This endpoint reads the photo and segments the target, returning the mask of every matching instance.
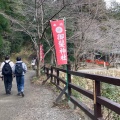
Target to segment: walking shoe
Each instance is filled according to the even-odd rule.
[[[22,97],[24,97],[24,93],[22,91],[21,93]]]
[[[11,92],[10,89],[9,91],[8,89],[6,94],[9,94],[10,96]]]
[[[21,93],[19,93],[16,95],[21,96]]]
[[[9,91],[8,93],[10,96],[11,92],[11,91]]]

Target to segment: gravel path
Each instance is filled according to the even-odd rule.
[[[45,86],[36,87],[32,85],[31,86],[30,79],[35,73],[33,72],[35,71],[28,71],[26,75],[25,82],[25,96],[23,99],[21,96],[17,96],[17,92],[15,78],[13,81],[12,94],[10,95],[5,95],[4,86],[3,81],[0,81],[0,120],[79,120],[79,118],[80,116],[75,113],[74,110],[68,109],[62,109],[62,110],[57,107],[52,107],[55,100],[57,96],[55,95],[49,87]]]

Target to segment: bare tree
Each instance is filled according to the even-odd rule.
[[[50,29],[49,21],[53,19],[59,19],[66,18],[66,29],[68,33],[68,30],[73,31],[67,37],[67,43],[72,43],[73,45],[72,49],[74,58],[75,58],[74,65],[74,70],[77,70],[79,66],[80,57],[81,57],[85,54],[89,54],[92,50],[93,57],[94,59],[94,51],[96,50],[105,51],[110,53],[112,49],[116,50],[116,44],[118,49],[119,47],[119,39],[115,36],[119,34],[118,30],[119,28],[119,24],[115,21],[113,25],[110,18],[106,15],[106,9],[103,0],[50,0],[24,0],[21,5],[22,5],[23,9],[21,11],[21,15],[26,16],[24,20],[25,21],[19,21],[15,18],[13,18],[7,15],[2,11],[1,10],[0,14],[2,14],[7,18],[11,20],[13,24],[12,29],[16,31],[23,31],[30,36],[31,39],[35,47],[36,53],[38,59],[37,72],[37,76],[40,76],[40,69],[42,66],[42,64],[40,60],[40,44],[44,41],[48,44],[49,48],[47,52],[46,50],[45,56],[47,57],[47,54],[52,51],[52,52],[55,58],[55,54],[52,39],[52,35],[48,34],[46,30]],[[113,43],[113,38],[116,38],[114,45]],[[115,29],[114,24],[118,24],[116,28]]]

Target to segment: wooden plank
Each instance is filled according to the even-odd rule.
[[[70,97],[70,101],[72,102],[85,112],[92,120],[94,120],[94,112],[85,105],[77,100],[75,97],[71,96]]]
[[[84,95],[93,100],[93,93],[90,91],[84,89],[78,86],[71,83],[68,85],[73,89],[79,92]]]
[[[82,77],[87,78],[89,79],[98,81],[111,84],[113,85],[120,86],[120,78],[112,77],[104,76],[92,74],[79,72],[69,71],[67,72],[73,75]]]
[[[56,103],[58,103],[63,95],[67,89],[67,86],[64,87],[64,88],[57,98],[55,102]]]
[[[113,77],[109,76],[104,76],[92,74],[82,72],[68,71],[68,73],[76,76],[87,78],[92,80],[96,80],[102,82],[108,83],[113,85],[120,86],[120,78]],[[55,69],[66,73],[66,70],[65,70],[58,68],[52,67]]]
[[[120,115],[120,104],[112,101],[112,100],[106,98],[101,96],[97,96],[97,102],[106,107],[110,109]]]

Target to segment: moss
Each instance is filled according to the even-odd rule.
[[[104,31],[108,31],[107,30],[106,26],[100,26],[100,30],[106,32]]]

